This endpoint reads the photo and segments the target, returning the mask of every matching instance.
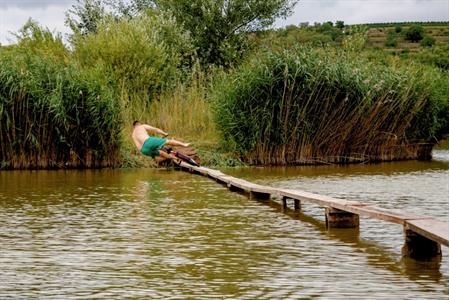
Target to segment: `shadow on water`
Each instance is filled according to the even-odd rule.
[[[426,262],[405,258],[397,259],[398,255],[383,248],[383,246],[375,242],[360,239],[360,232],[359,228],[349,228],[345,229],[331,228],[327,228],[325,222],[306,214],[300,210],[296,210],[290,207],[284,208],[283,204],[273,199],[267,200],[263,200],[255,199],[258,203],[269,206],[274,209],[277,213],[282,213],[295,220],[313,225],[323,236],[338,240],[350,246],[358,252],[366,254],[367,259],[369,264],[376,268],[385,268],[392,272],[406,276],[411,280],[419,282],[420,279],[424,278],[435,282],[439,282],[443,279],[443,275],[440,270],[441,261]]]

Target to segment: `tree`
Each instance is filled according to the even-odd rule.
[[[73,5],[71,9],[66,13],[66,18],[65,22],[67,26],[69,26],[74,33],[79,33],[82,35],[86,35],[92,33],[96,33],[98,29],[99,23],[107,14],[104,5],[101,0],[77,0],[77,3]]]
[[[405,33],[405,39],[410,41],[413,42],[418,42],[423,39],[424,35],[424,31],[422,27],[422,26],[415,24],[411,26],[410,27]]]
[[[344,21],[336,21],[336,24],[335,25],[338,29],[343,30],[345,26],[344,23]]]
[[[177,19],[191,34],[194,40],[198,55],[203,64],[207,65],[211,64],[228,66],[238,61],[243,55],[248,46],[248,41],[246,33],[263,29],[270,25],[279,17],[286,17],[291,13],[292,9],[299,0],[186,0],[156,0],[159,9],[165,10],[171,12]]]
[[[332,22],[330,21],[328,21],[317,27],[317,32],[319,32],[330,36],[333,41],[334,41],[341,35],[341,31],[334,27]]]
[[[157,10],[175,17],[180,26],[189,32],[192,38],[197,54],[203,65],[211,65],[229,66],[237,62],[242,58],[248,47],[248,37],[246,33],[263,29],[269,26],[279,17],[286,17],[291,13],[293,8],[299,0],[77,0],[77,5],[74,5],[67,15],[66,23],[71,27],[74,32],[79,32],[83,34],[96,33],[99,20],[107,15],[111,15],[117,19],[126,18],[133,18],[149,9]]]

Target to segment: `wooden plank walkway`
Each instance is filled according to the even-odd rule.
[[[182,170],[209,177],[227,185],[230,190],[237,190],[245,192],[257,198],[270,198],[271,196],[280,197],[285,203],[289,199],[295,200],[295,208],[299,206],[297,202],[305,202],[317,204],[317,205],[360,216],[372,218],[402,225],[404,226],[404,232],[411,231],[432,241],[438,244],[438,249],[440,244],[449,247],[449,224],[432,218],[413,214],[399,210],[391,209],[386,209],[369,204],[341,199],[310,193],[304,191],[288,189],[276,188],[257,184],[241,179],[229,176],[219,171],[203,167],[195,167],[183,162],[180,166]]]

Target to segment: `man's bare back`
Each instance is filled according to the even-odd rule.
[[[135,125],[132,135],[133,140],[138,150],[140,151],[144,142],[150,137],[147,131],[152,131],[160,134],[167,137],[167,133],[157,128],[145,124]]]
[[[133,141],[140,152],[145,155],[158,155],[170,159],[176,159],[176,157],[165,152],[159,150],[164,144],[172,146],[178,146],[185,147],[189,146],[189,143],[185,143],[172,139],[168,140],[159,138],[152,138],[148,133],[148,131],[161,135],[165,137],[169,134],[158,128],[145,124],[140,123],[139,121],[135,121],[133,125],[134,127],[133,131],[132,136]],[[152,140],[156,141],[157,145],[153,145],[154,149],[152,149],[148,154],[147,149],[152,142]],[[144,144],[146,145],[145,148],[146,151],[142,151]],[[145,143],[148,139],[148,143]]]

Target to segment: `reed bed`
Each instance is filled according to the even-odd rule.
[[[72,36],[72,49],[67,48],[60,37],[30,21],[19,32],[17,45],[0,49],[0,168],[16,169],[45,168],[88,168],[125,166],[134,164],[131,140],[127,124],[132,124],[132,120],[148,113],[151,103],[161,101],[161,95],[175,89],[175,83],[182,80],[190,63],[192,48],[188,34],[181,31],[171,16],[151,14],[146,14],[131,20],[104,19],[101,23],[97,34],[84,36],[77,34]]]
[[[32,50],[18,46],[5,50],[0,48],[0,168],[8,169],[89,168],[116,166],[120,163],[119,148],[120,144],[119,135],[121,126],[119,105],[111,89],[105,76],[92,69],[83,71],[62,59],[52,55],[43,55]]]
[[[299,47],[293,50],[276,53],[265,53],[258,56],[232,73],[217,80],[212,96],[217,126],[221,133],[225,144],[232,150],[236,150],[244,160],[252,164],[302,164],[386,161],[403,159],[430,158],[432,147],[443,130],[444,119],[449,117],[443,113],[447,107],[449,91],[441,87],[447,84],[447,79],[441,73],[425,70],[421,67],[396,68],[373,63],[352,52],[337,51],[326,48],[318,50],[307,47]]]

